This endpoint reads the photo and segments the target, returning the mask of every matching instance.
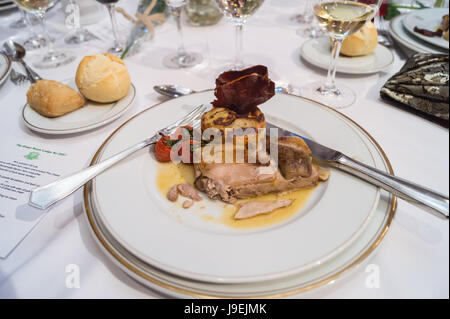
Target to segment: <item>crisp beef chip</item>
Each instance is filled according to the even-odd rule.
[[[257,106],[262,104],[271,98],[275,95],[275,84],[269,79],[267,67],[259,65],[240,71],[229,71],[222,74],[217,78],[215,92],[216,100],[212,103],[214,107],[221,107],[230,109],[239,114],[245,114],[256,110]]]

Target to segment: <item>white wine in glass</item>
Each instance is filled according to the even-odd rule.
[[[45,69],[49,68],[53,68],[70,63],[76,58],[67,52],[62,51],[54,49],[53,43],[48,33],[45,22],[45,15],[48,10],[53,7],[57,4],[59,0],[14,0],[19,6],[19,7],[32,14],[38,17],[44,31],[44,36],[46,40],[47,46],[47,53],[42,56],[39,60],[33,63],[34,67]]]
[[[235,23],[236,27],[236,52],[233,70],[242,70],[245,66],[242,56],[243,46],[243,26],[246,22],[249,17],[254,14],[259,7],[263,4],[264,0],[216,0],[216,2],[223,12],[225,16]]]
[[[336,68],[342,43],[346,37],[355,33],[359,30],[369,21],[375,16],[383,0],[375,0],[373,4],[367,4],[354,1],[332,1],[326,0],[315,5],[314,10],[315,15],[319,22],[319,24],[329,35],[333,41],[332,55],[325,83],[312,83],[302,88],[302,92],[304,96],[325,104],[334,108],[343,108],[352,105],[356,99],[355,93],[348,87],[341,84],[337,86],[335,82]]]

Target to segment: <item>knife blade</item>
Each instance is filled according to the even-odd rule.
[[[340,158],[343,154],[340,152],[332,149],[313,141],[312,140],[300,135],[284,129],[277,126],[273,124],[267,122],[266,127],[267,133],[270,134],[270,129],[278,129],[278,136],[293,136],[302,138],[310,148],[312,152],[312,156],[318,159],[329,161],[335,161]]]
[[[320,144],[310,139],[282,128],[270,123],[266,123],[267,134],[270,134],[271,129],[278,129],[278,136],[294,136],[302,138],[312,151],[312,157],[325,161],[332,166],[356,176],[401,198],[424,209],[435,216],[448,220],[449,218],[449,197],[435,191],[377,169],[353,159],[340,152]]]

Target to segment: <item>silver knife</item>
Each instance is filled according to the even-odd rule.
[[[278,136],[296,136],[302,138],[308,145],[312,152],[312,157],[325,161],[331,165],[365,180],[405,200],[423,208],[427,211],[440,218],[448,220],[449,216],[449,197],[401,178],[396,177],[357,161],[345,155],[338,151],[334,150],[302,136],[281,128],[269,123],[265,123],[268,134],[271,128],[278,129]]]

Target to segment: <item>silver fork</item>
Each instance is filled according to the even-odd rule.
[[[28,77],[23,74],[19,72],[14,69],[12,69],[10,78],[12,82],[16,85],[20,86],[21,85],[27,81],[28,81]]]
[[[195,109],[185,117],[163,129],[157,132],[154,136],[143,141],[99,163],[71,175],[58,180],[50,184],[34,189],[31,193],[29,201],[29,205],[39,209],[45,210],[57,202],[69,196],[88,182],[109,168],[137,151],[154,144],[161,138],[161,135],[171,135],[178,127],[187,125],[194,126],[195,122],[199,120],[204,112],[207,110],[207,106],[201,105]]]

